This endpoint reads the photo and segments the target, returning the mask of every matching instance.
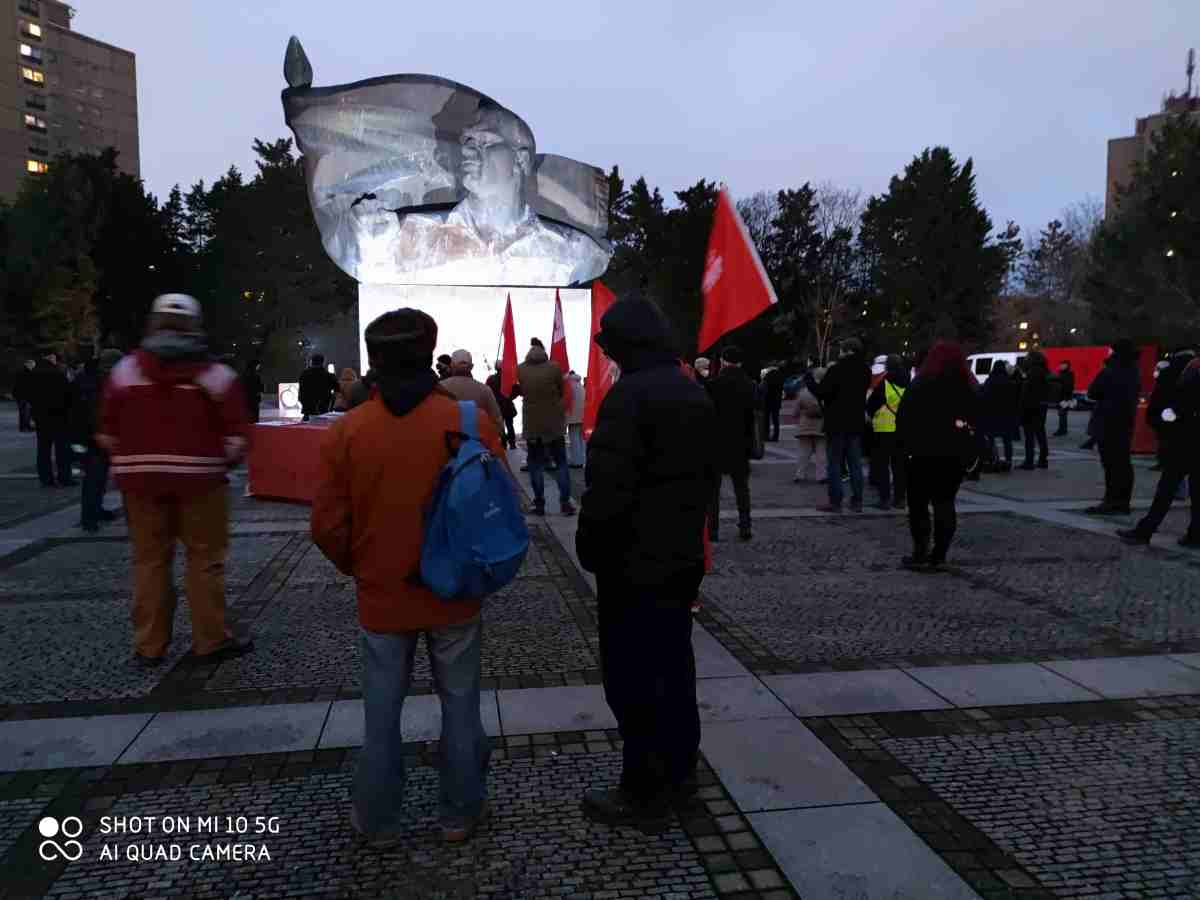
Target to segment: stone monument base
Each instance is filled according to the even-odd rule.
[[[438,324],[438,340],[435,356],[465,348],[471,353],[475,364],[473,374],[481,382],[494,370],[501,347],[501,333],[507,297],[511,295],[518,364],[524,361],[533,337],[539,337],[550,352],[554,314],[555,288],[527,287],[437,286],[361,284],[359,288],[358,314],[362,374],[368,369],[364,332],[371,321],[387,311],[404,307],[420,309],[433,317]],[[584,288],[560,288],[569,365],[582,376],[586,376],[591,324],[591,290]]]

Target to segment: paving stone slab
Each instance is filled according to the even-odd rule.
[[[1047,668],[1106,697],[1115,698],[1200,693],[1200,672],[1166,657],[1113,657],[1115,658],[1057,661],[1043,663]]]
[[[979,896],[888,808],[879,802],[859,805],[753,813],[747,817],[777,861],[801,897],[907,900],[966,900]]]
[[[731,653],[702,626],[694,625],[692,639],[696,665],[697,677],[701,679],[743,676],[751,673]]]
[[[119,760],[123,764],[192,759],[243,754],[261,754],[311,750],[315,748],[331,704],[316,702],[270,706],[199,710],[159,713]]]
[[[114,762],[152,718],[149,714],[120,715],[0,722],[0,771],[7,771],[105,766]]]
[[[740,809],[744,812],[872,801],[877,797],[801,723],[794,719],[765,719],[759,720],[708,724],[703,728],[701,750]]]
[[[320,739],[319,749],[362,746],[364,740],[364,713],[362,700],[334,701]],[[403,707],[401,725],[403,740],[407,742],[440,741],[442,720],[440,701],[436,695],[419,695],[406,698]],[[501,734],[495,691],[487,691],[482,693],[480,709],[484,731],[491,736],[497,736]]]
[[[797,716],[836,716],[907,710],[943,709],[952,706],[946,700],[915,681],[900,669],[848,671],[766,676],[762,679]]]
[[[728,722],[752,719],[790,718],[792,714],[784,704],[757,678],[746,676],[740,677],[703,679],[697,682],[697,698],[701,722]]]
[[[587,685],[533,689],[502,690],[498,692],[498,703],[502,730],[506,735],[616,728],[616,721],[604,698],[603,689],[597,685]]]
[[[958,706],[970,707],[1063,702],[1090,701],[1099,699],[1099,695],[1068,680],[1038,664],[1030,663],[1015,663],[918,668],[907,669],[908,674]]]

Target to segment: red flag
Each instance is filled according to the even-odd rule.
[[[708,350],[725,334],[749,322],[777,302],[777,298],[750,236],[726,189],[722,188],[719,193],[712,231],[710,235],[702,284],[703,314],[698,343],[700,351]]]
[[[558,289],[556,289],[555,311],[552,329],[552,340],[550,354],[550,360],[558,365],[564,377],[570,370],[567,353],[561,301]],[[565,412],[569,413],[573,402],[572,392],[564,378],[564,385],[562,395],[562,405]]]
[[[509,295],[507,301],[502,327],[501,378],[501,393],[510,398],[517,379],[517,359],[515,333],[511,302],[511,295]]]
[[[604,314],[616,300],[616,296],[599,281],[595,281],[592,286],[591,307],[591,336],[585,392],[585,400],[582,429],[585,440],[589,439],[594,429],[600,404],[619,374],[619,369],[603,352],[595,342],[595,337],[600,330],[600,321]]]
[[[555,309],[552,330],[552,342],[549,357],[552,362],[556,362],[565,376],[570,370],[568,359],[561,301],[558,289],[556,289]]]

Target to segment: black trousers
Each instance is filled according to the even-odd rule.
[[[961,467],[956,459],[941,457],[908,457],[907,464],[908,511],[910,528],[916,553],[920,555],[928,548],[931,532],[933,536],[933,557],[940,560],[944,559],[953,539],[957,525],[955,499],[962,481]],[[930,522],[930,506],[933,510],[932,530]]]
[[[751,505],[749,483],[749,466],[743,470],[727,473],[733,484],[738,512],[739,527],[748,529],[751,525]],[[719,537],[719,523],[720,499],[721,487],[726,475],[722,475],[716,483],[710,504],[709,513],[709,529],[710,537]]]
[[[511,449],[515,449],[517,445],[517,438],[515,428],[515,418],[511,417],[504,417],[505,436],[503,436],[507,445]]]
[[[1136,530],[1145,537],[1151,537],[1161,525],[1174,502],[1183,479],[1188,478],[1191,503],[1190,519],[1187,537],[1192,540],[1200,540],[1200,453],[1197,448],[1172,447],[1165,442],[1160,442],[1163,466],[1151,508],[1136,526]]]
[[[696,673],[692,642],[692,616],[690,609],[704,574],[701,565],[695,571],[675,577],[653,589],[630,585],[621,573],[598,576],[599,646],[605,697],[617,721],[623,744],[622,786],[638,803],[651,803],[695,773],[701,732],[696,693]]]
[[[1098,446],[1100,458],[1104,470],[1105,488],[1104,505],[1122,509],[1129,509],[1134,485],[1134,471],[1131,461],[1131,447],[1129,441],[1100,441]]]
[[[875,444],[872,455],[872,466],[876,478],[875,485],[879,491],[881,503],[887,503],[893,499],[897,502],[905,501],[907,487],[905,455],[899,450],[895,432],[881,432],[875,434]]]
[[[768,405],[767,410],[767,414],[769,426],[769,440],[774,441],[778,441],[780,437],[781,419],[781,405]]]
[[[45,485],[54,485],[56,473],[58,483],[64,484],[72,480],[71,464],[72,454],[65,424],[48,422],[38,423],[37,434],[37,467],[40,480]]]
[[[33,425],[31,404],[25,401],[18,401],[19,432],[26,432],[34,430]]]
[[[1034,464],[1034,447],[1036,442],[1038,453],[1038,462],[1045,462],[1048,457],[1048,439],[1046,429],[1047,410],[1043,408],[1038,411],[1026,414],[1022,421],[1025,434],[1025,464]]]
[[[1056,432],[1059,436],[1067,434],[1069,430],[1069,424],[1068,420],[1069,414],[1069,408],[1060,406],[1058,410],[1058,428]]]

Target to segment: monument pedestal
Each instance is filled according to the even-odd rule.
[[[541,339],[549,353],[552,343],[555,295],[557,289],[562,301],[564,326],[570,366],[581,375],[586,375],[591,330],[591,290],[584,288],[443,286],[360,284],[358,306],[361,364],[361,374],[368,369],[364,332],[372,320],[388,311],[405,307],[418,309],[432,316],[438,325],[438,342],[434,357],[463,348],[471,353],[475,364],[473,376],[482,382],[493,372],[501,349],[501,333],[507,297],[511,295],[518,364],[524,361],[533,337]]]

